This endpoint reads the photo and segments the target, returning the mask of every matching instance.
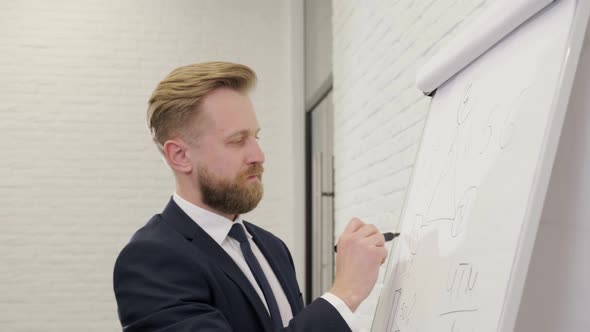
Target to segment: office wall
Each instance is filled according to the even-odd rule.
[[[172,175],[151,143],[145,124],[145,111],[149,95],[157,83],[174,67],[199,61],[224,60],[246,63],[259,74],[259,85],[253,97],[262,128],[261,143],[266,153],[265,197],[259,208],[246,218],[278,234],[291,248],[301,274],[303,258],[303,166],[303,148],[302,5],[300,1],[241,0],[103,1],[4,1],[0,3],[0,149],[3,155],[0,162],[0,331],[120,331],[112,288],[112,269],[117,254],[135,230],[163,208],[175,188]]]
[[[333,46],[334,114],[335,194],[335,236],[340,234],[351,217],[356,216],[367,222],[376,224],[382,231],[392,231],[397,229],[404,198],[428,109],[429,99],[414,87],[414,80],[417,69],[485,6],[487,0],[467,1],[431,0],[370,1],[361,3],[349,0],[333,1]],[[377,285],[368,299],[358,308],[357,315],[363,327],[370,328],[384,273],[383,268]]]

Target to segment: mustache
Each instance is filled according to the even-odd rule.
[[[256,163],[251,166],[240,175],[240,178],[245,179],[251,176],[261,176],[264,171],[264,166],[263,168],[262,164]]]

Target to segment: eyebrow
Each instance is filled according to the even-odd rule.
[[[244,129],[245,130],[241,130],[230,135],[226,138],[226,140],[230,140],[237,137],[242,136],[248,136],[246,135],[250,134],[250,130]],[[260,131],[262,129],[258,128],[255,133],[257,136]]]

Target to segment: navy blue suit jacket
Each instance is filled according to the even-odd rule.
[[[118,256],[114,270],[114,290],[118,306],[119,318],[125,332],[154,331],[273,331],[271,319],[262,301],[246,277],[227,253],[171,199],[163,213],[153,216],[146,225],[136,232]],[[301,293],[298,286],[291,256],[285,244],[272,234],[252,224],[243,222],[274,271],[289,301],[294,317],[283,331],[350,331],[349,327],[334,307],[320,297],[304,308]]]

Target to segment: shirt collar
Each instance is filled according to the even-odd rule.
[[[239,223],[243,226],[243,221],[239,215],[234,221],[210,211],[204,209],[187,201],[181,197],[175,192],[173,195],[174,202],[198,225],[210,236],[213,238],[215,242],[221,245],[228,235],[231,228],[234,223]],[[249,238],[253,237],[246,230],[246,233]]]

